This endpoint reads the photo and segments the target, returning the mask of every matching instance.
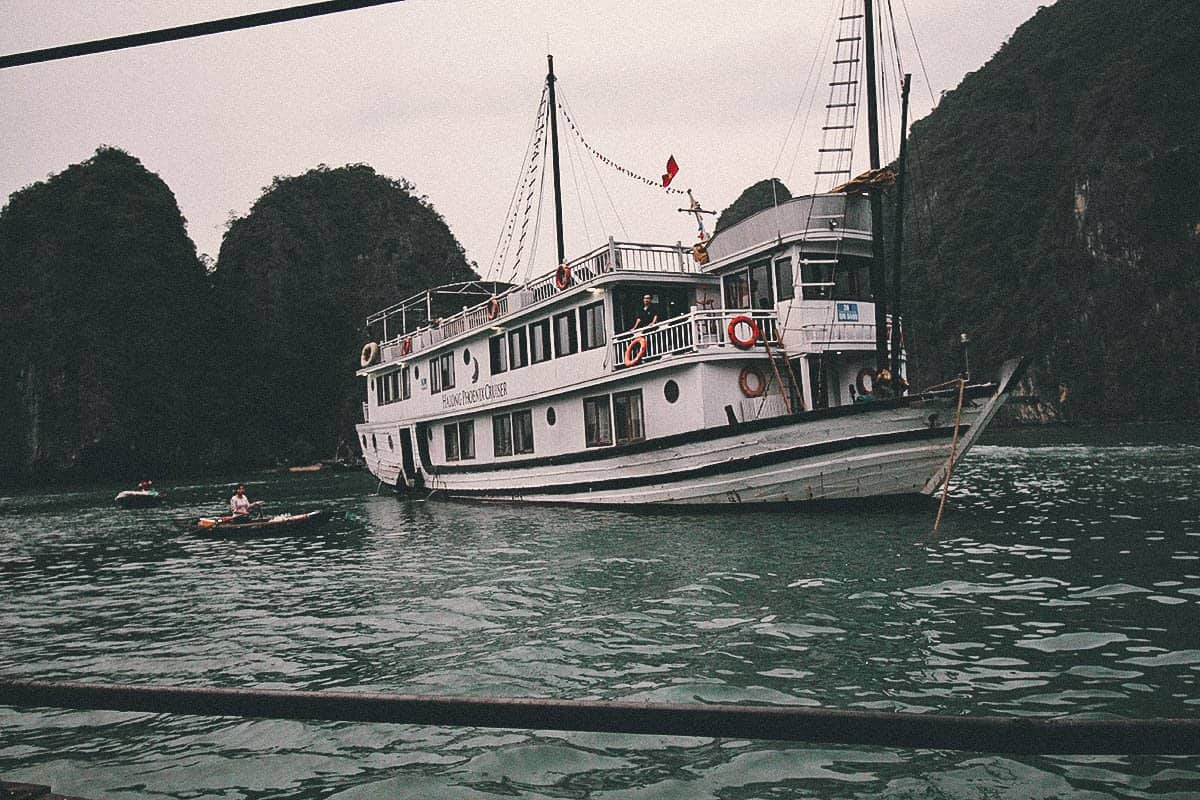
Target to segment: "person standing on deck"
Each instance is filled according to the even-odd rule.
[[[639,311],[631,330],[650,326],[658,322],[662,316],[660,307],[653,302],[653,296],[648,293],[643,296],[643,306]]]

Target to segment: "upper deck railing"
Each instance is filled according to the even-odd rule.
[[[406,330],[380,343],[384,362],[420,352],[469,331],[497,324],[500,318],[546,300],[558,293],[590,282],[603,275],[615,272],[640,272],[700,274],[699,267],[692,258],[690,249],[679,245],[660,245],[616,242],[610,239],[609,243],[567,264],[569,272],[558,269],[508,290],[460,312],[411,331]],[[414,308],[428,308],[427,293],[422,293],[371,316],[367,321],[368,326],[398,317],[404,320],[404,310]]]
[[[666,355],[694,352],[715,347],[760,352],[768,346],[779,346],[777,314],[772,310],[728,309],[704,310],[693,307],[689,313],[655,324],[616,335],[611,342],[613,368],[621,368],[659,359]],[[735,324],[735,320],[747,318],[753,321],[753,329],[743,322]],[[757,330],[759,335],[754,337],[752,330]],[[644,339],[644,344],[636,342]]]

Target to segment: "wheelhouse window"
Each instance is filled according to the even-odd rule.
[[[579,349],[575,310],[557,315],[553,318],[554,324],[554,344],[555,358],[576,353]]]
[[[579,310],[580,326],[581,350],[588,350],[604,346],[606,341],[603,300],[583,307]]]
[[[508,363],[506,341],[506,336],[502,333],[489,339],[490,366],[492,375],[503,373],[508,370]]]
[[[765,260],[752,264],[749,268],[750,291],[754,309],[770,309],[774,307],[774,296],[772,266],[770,260]]]
[[[375,378],[375,386],[377,405],[386,405],[408,397],[408,372],[406,367]]]
[[[606,446],[613,444],[611,407],[609,394],[597,397],[583,398],[586,447]]]
[[[528,365],[528,353],[526,329],[522,327],[508,332],[509,369],[517,369]]]
[[[793,299],[795,294],[791,257],[785,257],[774,260],[775,280],[778,300],[781,301]]]
[[[545,319],[529,325],[529,339],[530,363],[541,363],[551,358],[551,346],[550,319]]]
[[[750,288],[748,272],[743,270],[723,277],[724,303],[726,309],[743,309],[750,308]]]
[[[628,392],[614,393],[612,401],[616,445],[645,439],[642,394],[641,389]]]
[[[444,426],[444,433],[445,455],[447,461],[456,461],[462,459],[475,459],[475,454],[473,421],[467,420],[457,423],[449,423]]]

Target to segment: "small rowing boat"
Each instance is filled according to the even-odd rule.
[[[194,535],[214,537],[237,537],[262,536],[288,532],[316,525],[328,519],[328,513],[324,510],[315,510],[300,514],[280,514],[269,517],[257,517],[240,521],[231,516],[203,517],[196,519],[187,518],[174,520],[177,526]]]

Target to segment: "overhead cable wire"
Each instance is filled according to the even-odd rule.
[[[325,0],[298,6],[191,24],[135,34],[131,34],[13,54],[0,56],[0,69],[169,42],[298,20],[398,2],[402,0]]]
[[[923,57],[908,10],[906,0],[901,0],[901,5],[904,11],[905,16],[918,58],[929,94],[933,105],[937,106],[937,100],[933,94],[932,82],[930,80]]]

